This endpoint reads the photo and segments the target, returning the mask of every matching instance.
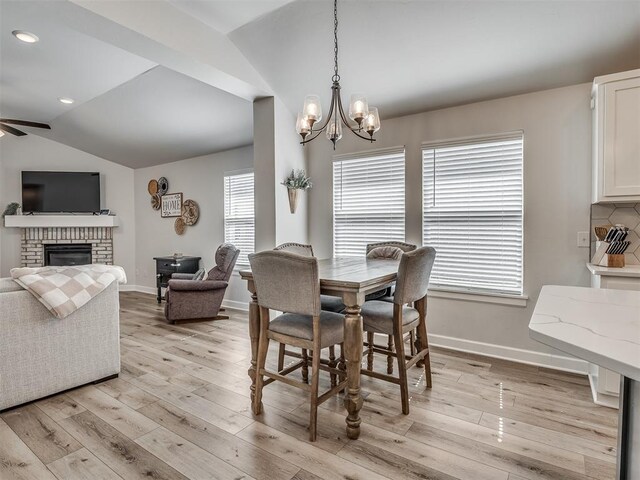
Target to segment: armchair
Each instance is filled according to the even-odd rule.
[[[229,317],[220,315],[221,305],[231,275],[239,254],[240,250],[230,244],[223,244],[218,247],[215,256],[216,265],[208,273],[205,280],[194,280],[192,274],[173,274],[168,283],[168,288],[165,296],[166,300],[165,315],[168,321],[172,323],[190,320],[203,319],[225,319]]]

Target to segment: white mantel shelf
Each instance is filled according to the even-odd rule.
[[[620,290],[563,286],[543,286],[529,325],[530,336],[534,339],[568,353],[621,374],[634,380],[640,381],[640,292]]]
[[[118,220],[117,216],[107,215],[7,215],[4,223],[5,227],[24,228],[42,228],[65,227],[108,227],[112,228],[118,226]]]

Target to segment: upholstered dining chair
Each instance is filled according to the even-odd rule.
[[[249,255],[260,314],[260,333],[258,347],[255,397],[253,407],[254,412],[257,416],[262,410],[261,400],[263,387],[274,381],[280,381],[308,392],[310,397],[310,407],[309,436],[311,441],[315,441],[317,434],[317,406],[346,387],[346,380],[343,370],[320,364],[321,350],[342,343],[344,339],[344,316],[334,312],[322,311],[320,307],[320,286],[317,261],[315,257],[304,256],[283,251],[272,250]],[[266,370],[266,359],[270,340],[312,351],[311,384],[287,378],[288,374],[302,367],[302,361],[283,370],[276,372]],[[322,395],[319,395],[319,373],[321,369],[340,377],[340,382]],[[286,312],[270,320],[270,310]]]
[[[302,349],[301,354],[287,350],[285,344],[281,343],[279,347],[278,366],[278,372],[284,368],[285,355],[303,359],[302,372],[303,381],[308,382],[308,353],[306,349]],[[288,242],[277,246],[273,250],[280,251],[285,251],[309,257],[314,257],[313,247],[311,245],[292,242]],[[346,307],[340,298],[326,295],[320,295],[321,310],[339,313],[343,311]],[[329,346],[329,355],[328,366],[336,366],[335,350],[334,346]],[[335,375],[331,375],[331,385],[335,385],[336,379]],[[341,347],[341,359],[344,353]]]
[[[409,243],[396,241],[385,241],[367,244],[366,249],[366,254],[368,259],[386,259],[399,260],[403,252],[407,252],[415,250],[417,246]],[[365,300],[379,300],[393,303],[393,296],[394,286],[390,286],[386,288],[367,295]],[[365,345],[368,349],[367,362],[367,369],[373,371],[373,354],[374,334],[369,331]],[[408,331],[411,355],[415,354],[416,344],[414,330]],[[387,356],[387,374],[393,374],[393,356]],[[388,350],[393,350],[393,336],[389,334],[387,346]]]
[[[398,377],[387,375],[364,368],[361,373],[400,385],[403,414],[409,414],[409,404],[407,370],[423,359],[427,386],[431,389],[432,381],[426,323],[426,298],[430,275],[437,252],[431,247],[423,247],[401,255],[393,303],[379,300],[373,300],[364,303],[361,310],[364,328],[367,333],[375,333],[394,336],[395,351],[374,345],[372,351],[396,357],[398,365]],[[420,346],[415,355],[409,356],[405,355],[404,342],[404,334],[418,327]]]
[[[168,283],[168,288],[166,294],[165,316],[169,322],[173,323],[190,320],[203,319],[228,319],[228,316],[220,315],[221,306],[228,283],[240,252],[233,244],[222,244],[217,249],[215,255],[216,265],[210,270],[205,278],[201,280],[195,280],[193,274],[186,274],[174,273]]]

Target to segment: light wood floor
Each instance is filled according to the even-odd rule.
[[[257,417],[252,416],[249,397],[249,346],[246,313],[233,313],[230,320],[172,326],[165,323],[153,296],[134,293],[121,294],[122,372],[119,378],[97,385],[77,389],[0,415],[0,479],[14,479],[210,479],[414,479],[517,480],[528,479],[614,479],[617,411],[593,405],[586,377],[437,349],[432,354],[434,389],[425,392],[421,368],[411,368],[411,414],[401,415],[399,391],[392,385],[365,377],[362,434],[357,442],[345,439],[345,412],[339,399],[327,401],[319,410],[319,440],[311,445],[307,440],[308,402],[300,390],[276,383],[264,388],[265,413]],[[382,369],[387,361],[376,357],[377,366]],[[276,360],[275,350],[269,354],[272,363]]]

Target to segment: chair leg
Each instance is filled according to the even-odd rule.
[[[415,341],[414,343],[416,352],[418,352],[421,350],[421,346],[422,342],[421,337],[420,327],[418,326],[415,333]],[[419,360],[416,364],[417,367],[420,368],[424,366],[424,360]]]
[[[392,373],[393,375],[393,361],[394,357],[393,353],[388,353],[387,356],[387,374],[391,375]],[[392,335],[388,335],[388,348],[389,352],[393,352],[394,344]]]
[[[315,442],[317,435],[317,420],[318,398],[319,381],[320,359],[321,355],[319,350],[313,352],[312,361],[311,383],[310,400],[310,422],[309,426],[310,434],[309,441]]]
[[[335,345],[334,347],[333,345],[329,347],[329,361],[328,366],[331,368],[336,368],[337,364],[335,354]],[[331,385],[332,388],[336,386],[337,384],[337,377],[335,373],[330,373],[330,377]]]
[[[302,349],[302,359],[303,363],[302,368],[302,378],[304,383],[309,383],[308,374],[308,356],[307,349]]]
[[[367,332],[367,341],[368,345],[367,356],[367,370],[371,371],[373,370],[374,354],[373,349],[374,337],[374,333],[372,332]]]
[[[420,322],[418,326],[419,339],[420,343],[419,352],[428,348],[428,339],[426,325],[426,315],[423,315]],[[427,388],[432,388],[432,377],[430,361],[430,351],[424,358],[424,362],[423,362],[425,371],[426,385]]]
[[[269,339],[267,335],[268,321],[268,309],[265,314],[261,307],[260,318],[260,335],[257,354],[255,399],[253,405],[253,410],[254,414],[259,415],[262,411],[262,404],[261,400],[264,383],[264,377],[260,372],[265,368],[267,353],[268,353]]]
[[[416,353],[416,346],[415,333],[413,329],[409,332],[410,349],[410,353],[413,357]]]
[[[409,405],[408,382],[406,368],[406,363],[404,347],[403,336],[401,329],[396,328],[394,332],[396,356],[398,364],[399,378],[401,391],[402,413],[406,415],[409,414]]]
[[[281,343],[280,343],[279,347],[278,360],[278,366],[277,368],[278,372],[282,371],[284,367],[285,351],[285,344]]]

